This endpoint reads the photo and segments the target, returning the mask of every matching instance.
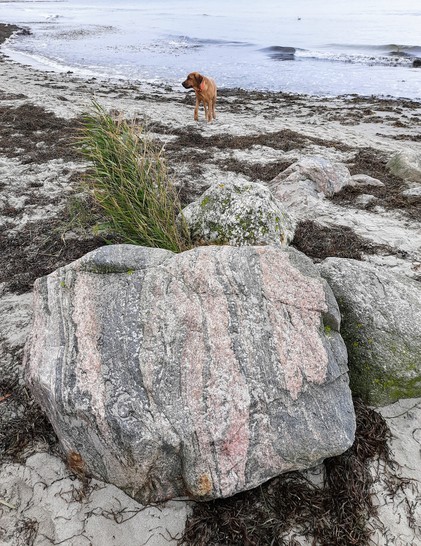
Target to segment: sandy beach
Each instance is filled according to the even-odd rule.
[[[171,176],[185,204],[190,202],[215,181],[244,180],[266,183],[303,156],[321,156],[331,161],[345,164],[353,175],[362,174],[381,181],[383,185],[359,184],[325,200],[312,210],[294,210],[298,225],[293,245],[317,262],[328,256],[348,257],[371,262],[421,281],[421,186],[394,177],[385,165],[397,151],[416,151],[421,157],[421,103],[412,100],[351,96],[329,98],[279,93],[247,92],[240,89],[219,89],[215,123],[205,123],[203,111],[198,123],[193,121],[194,97],[180,86],[162,86],[124,81],[83,80],[70,73],[45,72],[11,62],[0,52],[0,245],[2,261],[0,272],[0,445],[0,464],[22,465],[28,457],[46,450],[57,455],[54,434],[38,409],[34,407],[23,380],[22,359],[23,347],[31,325],[31,291],[34,280],[104,244],[104,238],[96,227],[100,218],[81,185],[87,165],[75,144],[83,114],[91,110],[94,101],[115,114],[145,126],[150,135],[163,145]],[[408,434],[419,428],[421,403],[418,399],[403,409],[411,417],[413,427]],[[0,544],[14,545],[23,544],[9,529],[0,530]],[[16,29],[0,24],[0,43]],[[148,544],[167,544],[168,537],[149,540]],[[32,544],[52,544],[34,534]],[[389,544],[410,544],[395,537]],[[403,461],[411,460],[409,452],[403,453]],[[121,544],[108,538],[103,544]],[[65,544],[85,544],[74,539]],[[386,415],[401,415],[399,409]],[[411,448],[417,453],[418,439]]]
[[[29,289],[33,279],[93,248],[99,243],[92,235],[85,241],[72,239],[72,230],[65,228],[67,243],[62,249],[60,241],[48,240],[52,250],[45,259],[37,255],[36,240],[56,233],[52,228],[63,224],[63,213],[71,195],[80,191],[78,183],[85,166],[74,144],[82,114],[91,110],[94,101],[128,119],[144,124],[151,135],[163,144],[174,182],[180,189],[183,202],[191,201],[215,181],[243,179],[266,183],[299,158],[308,155],[316,155],[346,164],[353,174],[365,174],[381,180],[386,185],[367,192],[364,185],[339,193],[329,204],[328,211],[315,210],[306,220],[319,220],[315,231],[328,227],[331,236],[321,238],[315,233],[304,241],[299,228],[295,245],[313,258],[335,255],[354,257],[357,251],[399,268],[416,276],[421,244],[419,195],[404,195],[405,185],[386,170],[386,163],[394,152],[401,150],[421,151],[421,104],[410,100],[352,96],[331,98],[226,90],[219,90],[216,122],[209,124],[205,123],[203,114],[198,124],[193,121],[194,96],[181,88],[165,87],[119,81],[82,80],[69,73],[44,72],[9,62],[3,57],[0,77],[2,130],[1,143],[3,177],[1,225],[4,256],[9,256],[0,281],[19,284],[18,278],[28,277],[19,290]],[[310,249],[309,245],[325,246],[334,237],[340,236],[342,249]],[[369,204],[360,196],[367,193],[374,196]],[[8,233],[16,235],[13,243],[8,242]],[[50,256],[58,253],[63,261],[56,261]],[[22,241],[17,246],[16,236]]]

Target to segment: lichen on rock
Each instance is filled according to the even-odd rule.
[[[294,233],[294,225],[291,218],[284,208],[275,199],[268,188],[260,184],[244,182],[234,182],[224,183],[220,182],[212,185],[200,198],[186,207],[183,211],[184,217],[190,229],[192,240],[204,244],[228,244],[234,246],[275,244],[288,245],[292,240]]]

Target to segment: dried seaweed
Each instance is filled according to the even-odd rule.
[[[30,450],[36,443],[40,442],[51,447],[55,446],[57,442],[57,438],[49,421],[41,409],[35,402],[26,387],[21,385],[16,382],[8,382],[2,381],[0,384],[0,398],[2,398],[0,411],[2,416],[0,420],[0,463],[6,461],[11,461],[15,462],[21,460],[25,451]]]
[[[66,161],[81,161],[82,157],[75,146],[69,146],[69,142],[75,141],[80,127],[80,120],[76,119],[68,120],[59,117],[41,107],[31,104],[22,104],[14,108],[7,106],[0,105],[0,118],[3,122],[0,137],[0,152],[7,157],[18,157],[22,164],[34,163],[40,163],[61,158]]]
[[[385,245],[372,243],[359,236],[349,227],[344,226],[328,227],[310,220],[304,220],[299,223],[296,229],[294,239],[291,245],[316,261],[320,261],[328,257],[336,257],[362,260],[364,254],[391,255],[400,254],[397,250]]]
[[[356,153],[349,167],[351,174],[358,174],[363,173],[380,180],[384,183],[384,186],[346,186],[341,191],[334,195],[331,199],[336,204],[371,210],[376,207],[381,207],[387,210],[399,211],[403,215],[412,220],[421,221],[421,197],[416,195],[404,195],[409,186],[402,180],[391,174],[387,167],[387,163],[390,156],[386,154],[370,148],[363,148]],[[356,201],[356,197],[362,193],[366,193],[375,197],[370,203],[366,204]]]
[[[197,504],[187,522],[184,533],[177,544],[181,546],[293,546],[298,543],[295,537],[305,537],[315,545],[364,546],[369,544],[371,530],[367,525],[370,518],[376,516],[376,508],[372,501],[371,486],[377,478],[370,470],[369,463],[375,458],[391,466],[388,446],[389,430],[383,417],[359,400],[354,401],[357,420],[356,438],[353,446],[342,455],[324,461],[324,483],[320,486],[313,484],[301,472],[291,472],[276,478],[253,490],[225,499]]]

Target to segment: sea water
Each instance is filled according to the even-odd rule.
[[[260,0],[80,0],[0,1],[0,21],[26,26],[31,30],[30,36],[16,36],[3,46],[3,51],[15,60],[51,70],[71,71],[86,76],[108,77],[135,81],[150,81],[165,85],[179,85],[188,73],[196,70],[215,78],[219,87],[224,87],[328,95],[351,94],[421,98],[421,68],[413,68],[413,59],[421,56],[421,0]]]

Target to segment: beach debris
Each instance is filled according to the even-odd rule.
[[[14,510],[16,510],[16,506],[10,503],[9,503],[2,499],[0,499],[0,504]]]
[[[302,220],[297,225],[294,238],[292,245],[299,250],[311,258],[316,262],[320,262],[326,258],[333,256],[343,258],[349,258],[357,260],[363,260],[364,255],[393,255],[393,249],[387,245],[382,245],[373,243],[362,237],[357,235],[351,227],[338,225],[333,226],[325,226],[313,220]]]

